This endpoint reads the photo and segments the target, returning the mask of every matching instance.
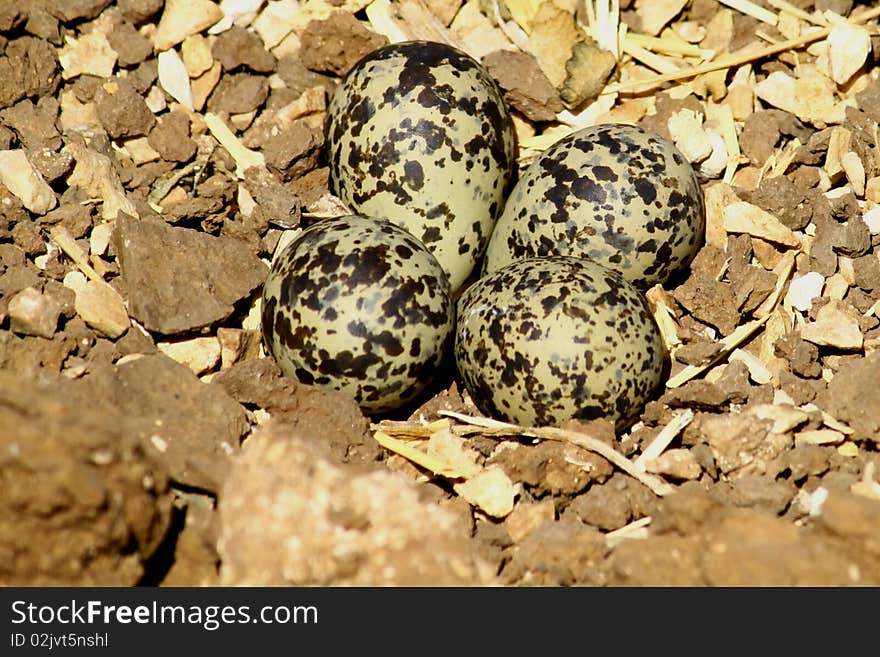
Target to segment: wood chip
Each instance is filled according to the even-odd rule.
[[[514,484],[503,470],[498,465],[492,465],[466,481],[455,484],[453,488],[457,494],[492,517],[503,518],[513,511],[515,498],[519,493],[520,487]]]
[[[648,462],[658,458],[668,446],[694,418],[694,412],[688,408],[683,411],[679,412],[674,415],[672,420],[666,425],[643,451],[641,455],[635,460],[634,465],[639,468],[647,470],[647,466]]]
[[[849,151],[842,156],[841,161],[841,165],[852,190],[855,195],[859,197],[863,197],[865,192],[866,180],[866,175],[864,166],[860,157],[854,151]]]
[[[837,445],[842,443],[845,437],[843,433],[830,429],[816,429],[812,430],[807,430],[799,432],[795,435],[795,446],[806,445]]]
[[[871,51],[871,35],[865,28],[846,22],[844,22],[833,26],[827,39],[830,74],[832,79],[839,85],[845,84],[864,64]]]
[[[19,199],[25,208],[37,215],[43,215],[56,206],[57,200],[55,193],[45,181],[37,169],[32,165],[23,149],[0,151],[0,181],[13,195]]]
[[[690,109],[682,109],[670,116],[667,122],[667,126],[674,143],[690,163],[698,163],[709,157],[712,153],[712,145],[706,132],[703,128],[703,117],[695,111]],[[726,164],[726,153],[724,159]]]
[[[726,231],[734,233],[745,233],[772,242],[793,247],[799,247],[801,243],[799,238],[773,215],[766,211],[750,203],[744,201],[740,201],[726,206],[723,210],[724,227]]]
[[[62,68],[62,77],[66,80],[85,74],[103,78],[108,78],[112,76],[118,56],[102,32],[95,30],[76,39],[67,36],[65,45],[59,52],[59,62]]]
[[[863,347],[863,335],[860,329],[858,318],[854,316],[849,304],[832,299],[817,312],[816,321],[806,324],[801,331],[802,338],[819,346],[829,346],[845,350],[857,350]]]
[[[158,80],[162,88],[178,102],[190,111],[194,110],[194,102],[190,79],[186,66],[177,51],[172,49],[160,52],[157,58],[158,64]]]
[[[208,0],[166,0],[163,13],[153,36],[153,43],[157,51],[164,51],[182,42],[188,37],[203,31],[223,18],[223,12],[215,3]]]
[[[212,113],[206,113],[204,117],[206,123],[212,134],[227,151],[236,163],[236,175],[242,179],[246,170],[251,167],[265,167],[265,161],[262,153],[255,151],[246,148],[226,125],[221,118]]]
[[[734,203],[741,202],[732,187],[725,183],[716,183],[705,189],[706,221],[706,243],[722,250],[726,248],[727,238],[727,232],[724,226],[724,208]]]
[[[449,469],[442,475],[449,478],[469,478],[478,475],[482,469],[477,460],[479,455],[472,449],[468,448],[462,438],[452,433],[447,427],[431,434],[426,446],[428,455],[445,462]]]
[[[200,376],[214,369],[220,361],[221,349],[218,338],[211,336],[179,340],[157,342],[156,346],[161,352],[192,370],[196,375]]]
[[[755,85],[755,92],[757,96],[774,107],[792,113],[801,120],[823,128],[826,124],[840,124],[845,118],[845,104],[835,100],[835,84],[817,70],[815,66],[803,65],[800,69],[802,76],[796,79],[781,71],[774,71],[763,80]]]

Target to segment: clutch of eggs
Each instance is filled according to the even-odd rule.
[[[390,218],[420,239],[435,256],[449,276],[453,291],[460,287],[481,257],[508,193],[516,170],[514,126],[499,88],[481,64],[468,55],[446,44],[423,41],[412,41],[385,46],[366,56],[350,70],[335,90],[328,107],[327,146],[331,190],[358,214]]]
[[[589,258],[617,271],[642,291],[663,283],[691,263],[702,243],[705,230],[705,213],[702,193],[694,169],[673,144],[659,135],[635,126],[620,124],[604,124],[586,128],[566,136],[544,151],[525,171],[512,191],[487,248],[484,271],[491,273],[520,258],[553,255],[568,255]]]
[[[564,256],[550,256],[518,260],[484,277],[468,288],[458,301],[455,335],[455,359],[463,381],[477,407],[488,415],[523,425],[555,425],[572,418],[585,420],[606,416],[621,431],[631,424],[662,381],[666,355],[660,332],[642,294],[618,273],[587,259]]]
[[[274,260],[263,289],[261,320],[264,346],[286,376],[352,397],[368,414],[391,410],[413,399],[431,381],[447,351],[453,327],[453,311],[447,275],[434,256],[411,234],[385,219],[354,216],[319,221],[294,238]]]

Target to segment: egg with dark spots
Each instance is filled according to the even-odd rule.
[[[692,166],[671,142],[661,136],[636,126],[620,124],[604,124],[580,130],[561,139],[531,163],[515,186],[491,237],[486,254],[484,272],[493,272],[518,259],[554,255],[566,255],[589,258],[614,269],[641,290],[665,283],[690,264],[703,242],[705,231],[705,212],[702,191]]]
[[[459,288],[481,258],[510,188],[516,170],[514,126],[499,88],[481,64],[463,52],[445,44],[413,40],[383,47],[364,57],[340,82],[329,103],[326,136],[330,190],[359,214],[390,218],[421,240],[437,258],[449,276],[453,291]]]
[[[315,223],[290,242],[274,260],[263,289],[261,317],[264,346],[285,375],[304,383],[337,391],[355,400],[365,412],[374,413],[392,410],[415,398],[431,381],[449,347],[453,326],[453,311],[447,275],[434,256],[413,235],[385,219],[347,216]]]
[[[660,331],[641,293],[616,272],[590,260],[566,256],[549,256],[516,261],[482,278],[468,288],[458,301],[454,348],[456,363],[463,382],[477,407],[489,416],[524,425],[557,425],[572,418],[584,421],[601,417],[611,420],[619,431],[631,425],[661,383],[665,369],[666,354]]]

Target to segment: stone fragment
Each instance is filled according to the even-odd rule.
[[[519,489],[499,466],[490,466],[461,483],[453,485],[455,492],[471,504],[477,507],[489,515],[496,518],[503,518],[513,510],[515,497],[518,495]]]
[[[199,329],[224,319],[232,313],[234,305],[262,284],[268,272],[267,267],[244,242],[225,237],[216,237],[189,229],[169,226],[163,221],[151,218],[139,220],[124,215],[117,220],[114,242],[128,299],[130,314],[149,330],[168,335]]]
[[[808,65],[800,68],[801,76],[795,79],[783,71],[774,71],[755,85],[755,92],[757,96],[772,106],[794,114],[798,119],[822,127],[830,123],[841,123],[845,117],[844,104],[835,100],[835,84],[813,66]]]
[[[598,568],[606,551],[606,540],[601,532],[570,517],[563,516],[560,520],[544,523],[530,533],[512,549],[509,560],[505,564],[501,574],[502,581],[511,586],[538,586],[553,587],[570,586],[578,584],[588,585],[600,583]]]
[[[157,346],[160,352],[191,369],[196,375],[200,376],[214,369],[220,361],[221,350],[219,340],[214,337],[199,337],[183,340],[158,342]]]
[[[815,445],[836,445],[842,443],[845,437],[843,433],[829,428],[817,429],[801,431],[795,435],[795,445],[802,445],[806,444]]]
[[[111,371],[104,374],[95,384],[107,396],[107,400],[131,418],[132,432],[140,438],[148,451],[162,466],[171,478],[184,485],[217,492],[226,476],[231,456],[238,451],[239,443],[249,428],[244,409],[221,388],[201,382],[189,368],[160,353],[132,357],[121,362]]]
[[[646,462],[645,466],[647,471],[652,473],[669,476],[676,479],[685,480],[694,480],[700,477],[702,470],[697,460],[690,450],[681,448],[667,450],[657,457]]]
[[[446,507],[420,500],[418,487],[404,476],[383,470],[347,467],[329,458],[325,447],[284,426],[270,422],[247,440],[219,495],[221,575],[222,585],[276,586],[343,585],[368,586],[429,586],[491,584],[495,581],[490,569],[473,550],[467,525]]]
[[[214,65],[214,59],[211,50],[211,46],[207,39],[200,34],[195,34],[186,38],[181,45],[180,52],[183,61],[190,78],[197,78],[209,70]]]
[[[700,163],[712,154],[712,145],[708,135],[703,128],[703,115],[689,109],[682,109],[672,115],[668,120],[668,129],[674,143],[690,163]]]
[[[9,299],[7,310],[10,321],[10,328],[14,333],[38,336],[49,339],[55,334],[62,308],[56,300],[32,287],[26,287]]]
[[[275,58],[265,47],[258,35],[244,28],[236,26],[220,34],[214,43],[211,51],[214,58],[221,63],[224,69],[228,71],[243,66],[257,73],[269,73],[275,69]],[[209,64],[204,70],[211,68]]]
[[[127,331],[130,325],[129,317],[122,298],[116,290],[106,283],[96,280],[87,280],[85,276],[78,272],[69,272],[64,279],[64,285],[75,292],[75,310],[86,324],[108,338],[113,339],[117,338]]]
[[[161,545],[171,523],[172,501],[166,476],[129,431],[126,416],[104,398],[85,395],[76,383],[60,380],[51,385],[39,385],[12,372],[0,371],[0,472],[4,489],[0,501],[0,552],[16,556],[0,560],[0,582],[6,586],[134,586],[143,578],[146,563]]]
[[[832,299],[817,312],[816,320],[804,326],[801,333],[803,339],[819,346],[829,346],[846,350],[852,350],[861,349],[864,339],[857,316],[855,316],[849,305],[835,299]]]
[[[166,0],[163,13],[153,37],[153,42],[157,51],[164,51],[183,41],[188,37],[198,33],[206,29],[223,18],[223,12],[212,0]]]
[[[24,207],[36,214],[43,215],[56,206],[57,202],[56,194],[30,162],[23,149],[0,151],[0,182],[15,196],[19,199]]]
[[[806,422],[809,418],[808,414],[804,411],[788,404],[760,404],[758,405],[750,406],[747,412],[756,417],[763,420],[769,420],[773,423],[770,429],[773,433],[786,433]]]
[[[880,377],[880,352],[875,351],[864,358],[849,360],[842,366],[829,383],[826,389],[816,397],[816,404],[834,418],[849,425],[855,432],[854,438],[869,439],[880,445],[880,386],[876,385]]]
[[[812,306],[814,299],[821,297],[825,282],[825,278],[819,272],[808,272],[808,273],[792,279],[789,285],[789,289],[784,300],[794,308],[802,312],[808,312]]]
[[[72,141],[64,148],[71,153],[77,164],[68,179],[68,183],[71,187],[78,186],[91,197],[103,199],[101,214],[105,220],[116,219],[120,211],[137,217],[137,211],[133,202],[128,199],[117,172],[109,157],[103,154],[91,149],[76,141]]]
[[[111,46],[105,34],[97,30],[95,30],[76,39],[68,37],[66,45],[60,50],[58,58],[62,69],[62,77],[66,80],[83,75],[89,75],[102,78],[109,78],[113,73],[118,56]]]
[[[510,537],[516,544],[545,522],[552,522],[556,517],[555,506],[551,498],[547,498],[538,502],[519,502],[505,520],[504,524]]]
[[[99,88],[94,100],[98,117],[110,137],[115,139],[120,138],[146,136],[155,123],[155,117],[146,104],[143,97],[136,91],[129,81],[123,78],[110,79]]]

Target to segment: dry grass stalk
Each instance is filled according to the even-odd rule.
[[[477,434],[490,437],[519,435],[547,440],[554,440],[573,444],[600,455],[614,465],[642,483],[660,497],[673,493],[675,488],[658,477],[644,472],[631,461],[604,442],[584,433],[552,427],[526,427],[481,417],[467,415],[451,411],[438,411],[439,414],[453,418],[463,423],[452,428],[453,433],[464,435]]]

